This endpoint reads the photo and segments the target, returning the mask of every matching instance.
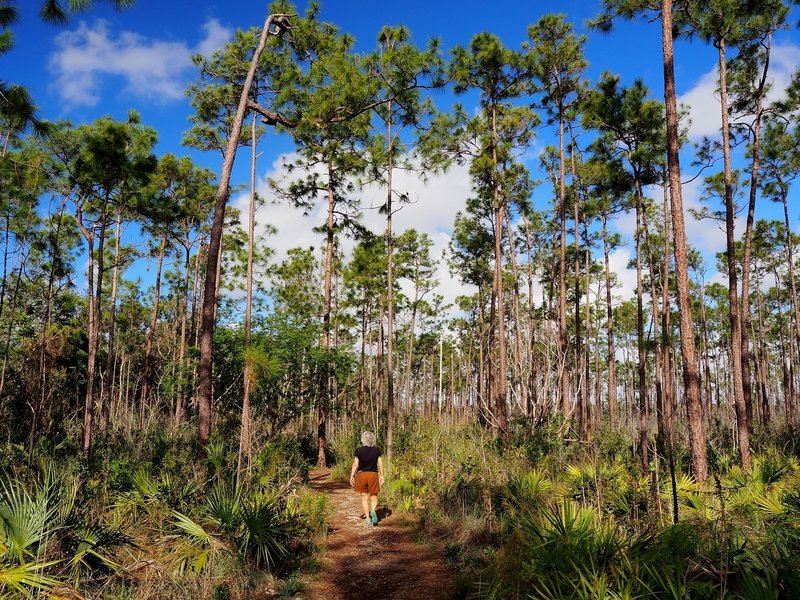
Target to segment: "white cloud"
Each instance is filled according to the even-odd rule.
[[[193,52],[208,53],[224,44],[230,37],[230,31],[212,18],[203,25],[205,36],[194,51],[183,41],[169,41],[150,39],[131,31],[114,32],[107,21],[97,20],[90,26],[82,21],[75,30],[65,31],[55,38],[56,49],[49,61],[50,69],[55,75],[53,87],[68,106],[95,106],[100,102],[103,84],[109,77],[123,80],[121,92],[152,101],[167,102],[183,98],[184,90],[194,68],[191,59]]]
[[[456,296],[475,292],[470,286],[465,286],[450,275],[445,259],[456,212],[463,209],[470,192],[470,185],[467,167],[455,166],[445,174],[430,177],[424,182],[414,173],[397,170],[394,174],[393,188],[399,193],[406,193],[411,201],[399,207],[393,218],[393,230],[397,235],[410,228],[429,234],[433,243],[432,256],[439,259],[437,274],[440,284],[436,291],[443,296],[446,303],[454,303]],[[297,156],[292,153],[279,156],[257,181],[257,192],[268,201],[258,210],[256,217],[256,234],[263,234],[267,224],[277,229],[277,233],[268,238],[269,245],[275,252],[272,260],[277,263],[284,259],[288,250],[295,247],[320,247],[323,237],[312,229],[324,223],[327,207],[325,198],[320,198],[306,216],[303,211],[278,200],[266,184],[269,178],[280,180],[287,177],[282,166],[284,161],[290,162]],[[359,192],[363,213],[362,223],[371,231],[381,233],[385,231],[385,216],[377,209],[385,200],[385,188],[370,186]],[[234,198],[232,204],[246,215],[249,194],[245,191]],[[355,244],[353,239],[341,238],[343,254],[349,256]],[[298,177],[302,174],[295,171],[290,177]]]
[[[700,177],[689,183],[682,185],[685,223],[687,243],[702,253],[706,260],[708,266],[712,271],[716,269],[715,254],[725,249],[726,245],[725,223],[712,218],[696,219],[689,211],[708,208],[714,211],[722,210],[721,199],[712,199],[706,202],[701,200],[703,182]],[[735,230],[743,231],[743,218],[736,218],[734,224]]]
[[[230,28],[224,27],[216,18],[212,18],[205,22],[202,28],[205,33],[205,38],[197,45],[196,52],[205,56],[209,57],[218,49],[222,48],[225,44],[229,42],[232,36],[232,32]]]
[[[636,292],[636,270],[628,266],[633,257],[632,251],[627,247],[620,247],[609,253],[609,270],[616,275],[616,284],[613,291],[614,295],[620,297],[624,300],[634,297]]]
[[[720,100],[718,89],[718,79],[717,68],[714,67],[699,78],[692,88],[678,98],[679,103],[688,107],[691,121],[688,133],[689,139],[696,140],[706,136],[718,135],[721,127]],[[791,44],[773,45],[770,58],[770,65],[769,78],[771,86],[767,99],[770,102],[783,98],[792,76],[800,62],[800,47]]]
[[[719,94],[717,90],[718,80],[716,68],[715,68],[700,77],[700,78],[690,90],[678,98],[679,104],[684,105],[688,108],[688,116],[691,121],[688,133],[689,139],[698,139],[702,137],[716,134],[721,126]]]
[[[715,268],[714,255],[724,249],[726,244],[725,223],[711,218],[696,219],[691,212],[706,209],[717,211],[722,209],[721,199],[712,199],[707,202],[701,201],[703,178],[696,178],[682,186],[682,197],[684,212],[684,219],[687,242],[690,246],[697,250],[705,257],[707,264],[711,269]],[[635,211],[631,210],[618,216],[616,220],[615,231],[624,237],[626,242],[632,245],[636,228]],[[656,185],[645,188],[645,194],[649,197],[655,199],[660,216],[663,194],[663,187]],[[737,237],[743,233],[745,221],[744,216],[740,215],[734,221],[735,230]],[[671,224],[671,214],[668,218]]]

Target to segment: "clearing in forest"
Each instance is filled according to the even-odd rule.
[[[381,520],[377,527],[368,527],[360,517],[361,509],[359,496],[346,483],[333,480],[328,469],[317,469],[311,473],[311,484],[314,489],[328,494],[334,511],[329,524],[330,529],[322,556],[322,570],[308,583],[303,597],[309,600],[443,600],[451,597],[452,575],[439,553],[429,545],[419,542],[413,524],[401,515],[390,515],[384,507],[377,510]]]

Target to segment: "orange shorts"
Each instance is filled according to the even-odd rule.
[[[367,493],[372,496],[378,495],[380,488],[378,472],[366,471],[356,473],[353,489],[360,493]]]

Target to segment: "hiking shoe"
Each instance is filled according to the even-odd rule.
[[[373,526],[378,524],[378,519],[377,515],[375,511],[370,511],[369,516],[370,514],[370,519],[371,523]]]

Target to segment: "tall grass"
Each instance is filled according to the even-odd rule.
[[[519,434],[503,449],[480,427],[463,424],[438,424],[420,419],[402,420],[397,437],[404,442],[394,461],[387,497],[396,510],[413,511],[425,525],[424,530],[445,542],[446,557],[459,570],[461,597],[509,599],[611,598],[800,598],[800,469],[795,458],[768,446],[754,456],[753,467],[746,472],[731,461],[718,460],[713,478],[701,484],[681,470],[676,474],[680,521],[673,525],[671,479],[657,463],[643,473],[623,437],[609,431],[591,445],[564,444],[548,429]]]

